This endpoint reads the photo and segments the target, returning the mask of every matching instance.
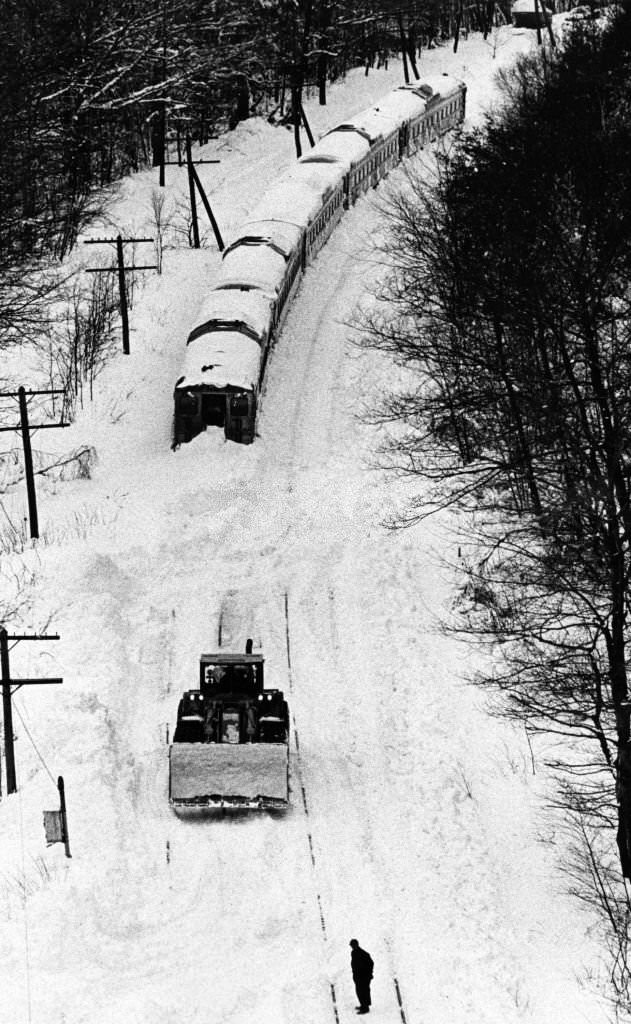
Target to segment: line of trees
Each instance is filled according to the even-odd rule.
[[[295,121],[298,139],[299,112],[305,88],[319,89],[320,102],[326,102],[326,84],[354,67],[384,62],[404,44],[412,50],[448,33],[464,0],[379,0],[168,0],[0,0],[0,188],[3,200],[0,210],[0,346],[32,336],[34,326],[46,324],[47,308],[60,283],[56,273],[41,276],[44,265],[55,266],[70,252],[80,231],[102,207],[104,188],[129,172],[158,162],[165,142],[187,133],[199,143],[254,113]]]
[[[576,28],[559,53],[547,51],[523,58],[502,77],[504,104],[480,129],[463,137],[439,166],[434,184],[415,177],[390,201],[388,251],[394,266],[380,293],[381,303],[360,323],[364,344],[393,355],[409,385],[388,396],[374,418],[388,426],[383,461],[404,475],[424,478],[424,487],[396,525],[413,523],[449,504],[462,510],[476,527],[464,556],[466,631],[491,646],[490,669],[479,682],[500,692],[502,712],[555,740],[551,761],[562,774],[561,803],[575,823],[590,889],[580,893],[605,911],[615,947],[613,978],[620,1004],[631,1009],[627,936],[631,920],[628,881],[631,877],[631,701],[629,691],[629,632],[631,625],[631,131],[631,9],[628,4],[602,31],[588,20]]]
[[[93,190],[151,162],[161,141],[165,114],[172,129],[181,124],[200,142],[241,118],[279,102],[281,94],[318,82],[324,101],[326,81],[359,64],[369,64],[400,48],[396,11],[403,6],[408,33],[414,45],[422,32],[436,34],[441,31],[441,0],[434,0],[428,5],[316,0],[157,0],[53,0],[45,5],[33,0],[0,0],[0,49],[4,56],[0,70],[0,181],[5,201],[0,219],[0,256],[5,263],[47,253],[63,258],[89,215]]]

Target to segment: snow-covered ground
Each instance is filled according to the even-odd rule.
[[[372,1013],[378,1022],[417,1024],[601,1024],[609,1017],[596,989],[602,966],[587,912],[562,892],[563,825],[542,812],[547,779],[523,734],[489,717],[480,695],[465,682],[475,655],[439,629],[452,606],[456,581],[447,565],[458,560],[452,525],[435,519],[407,532],[387,532],[382,521],[405,497],[404,487],[370,467],[377,434],[356,415],[389,381],[386,361],[351,347],[345,322],[379,268],[371,259],[382,225],[376,194],[354,206],[306,275],[270,362],[258,438],[250,448],[229,443],[211,430],[174,454],[169,448],[172,396],[189,323],[220,261],[216,248],[168,250],[163,277],[147,275],[132,309],[131,356],[116,358],[98,380],[96,398],[70,429],[35,436],[44,447],[92,444],[99,457],[91,479],[53,485],[38,478],[41,539],[2,561],[4,588],[28,597],[10,630],[59,632],[60,642],[19,643],[10,654],[14,676],[64,675],[63,687],[26,687],[14,697],[19,792],[0,803],[0,1024],[338,1024],[355,1018],[348,943],[354,935],[376,960]],[[167,725],[172,733],[180,692],[196,683],[198,655],[215,647],[219,615],[242,637],[255,636],[267,659],[267,682],[286,690],[292,715],[292,809],[286,814],[185,821],[173,815],[167,801]],[[223,162],[199,168],[227,239],[293,155],[291,133],[255,119],[203,149]],[[486,44],[479,36],[423,54],[420,73],[449,72],[467,81],[469,125],[493,96],[492,73],[532,43],[532,33],[506,29]],[[356,72],[330,90],[328,107],[307,106],[314,131],[321,131],[380,97],[403,78],[395,60],[386,71]],[[150,171],[125,180],[111,217],[119,230],[151,234],[149,199],[157,177]],[[66,781],[72,860],[59,845],[45,849],[41,811],[57,807],[56,776]],[[168,197],[185,194],[183,171],[168,168]],[[20,488],[4,504],[17,522],[26,513]]]

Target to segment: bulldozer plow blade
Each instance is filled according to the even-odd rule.
[[[284,743],[221,744],[190,743],[174,743],[170,749],[169,800],[174,807],[228,807],[262,809],[282,808],[289,805],[288,769],[288,746]]]

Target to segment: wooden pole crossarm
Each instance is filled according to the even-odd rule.
[[[123,244],[135,242],[141,243],[148,242],[153,242],[154,238],[123,238],[119,236],[116,238],[92,239],[84,240],[83,244],[117,244],[120,238],[120,240]]]
[[[156,265],[139,266],[133,265],[135,266],[121,268],[123,272],[127,272],[149,270],[158,269]],[[110,267],[94,268],[84,268],[85,272],[91,273],[94,272],[118,272],[119,268],[115,266]]]
[[[12,635],[7,635],[7,640],[18,642],[28,640],[34,641],[45,640],[60,640],[60,634],[40,634]]]
[[[29,424],[29,428],[31,432],[41,429],[53,429],[69,427],[71,424],[62,422],[57,424],[49,424],[35,425]],[[0,427],[0,432],[17,431],[21,430],[21,424],[16,425],[16,426]]]
[[[63,678],[43,678],[41,679],[22,679],[18,680],[14,679],[9,680],[12,686],[11,691],[11,696],[15,693],[24,685],[40,685],[63,684]]]
[[[42,429],[65,428],[69,427],[71,425],[70,423],[60,422],[62,423],[54,424],[30,425],[30,430],[33,431]]]
[[[29,397],[37,395],[50,394],[63,394],[65,393],[64,389],[29,390],[25,390],[25,394]],[[20,393],[19,391],[13,391],[9,392],[0,392],[0,397],[19,397]]]
[[[219,164],[221,161],[218,159],[200,159],[198,160],[191,160],[191,163],[196,164]],[[189,161],[183,160],[181,161],[165,161],[165,165],[184,166]]]

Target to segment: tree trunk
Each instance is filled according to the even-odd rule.
[[[405,83],[409,85],[410,81],[407,60],[407,42],[405,36],[402,17],[400,11],[397,15],[398,24],[399,28],[401,49]]]
[[[327,61],[328,31],[330,23],[330,13],[328,4],[328,0],[320,0],[319,52],[317,62],[317,78],[319,93],[319,105],[326,105],[326,89]]]
[[[502,381],[506,390],[511,417],[517,434],[517,441],[520,463],[528,484],[533,513],[537,516],[541,515],[542,507],[531,456],[530,448],[526,439],[523,420],[515,391],[506,362],[502,325],[496,315],[493,320],[500,373]]]

